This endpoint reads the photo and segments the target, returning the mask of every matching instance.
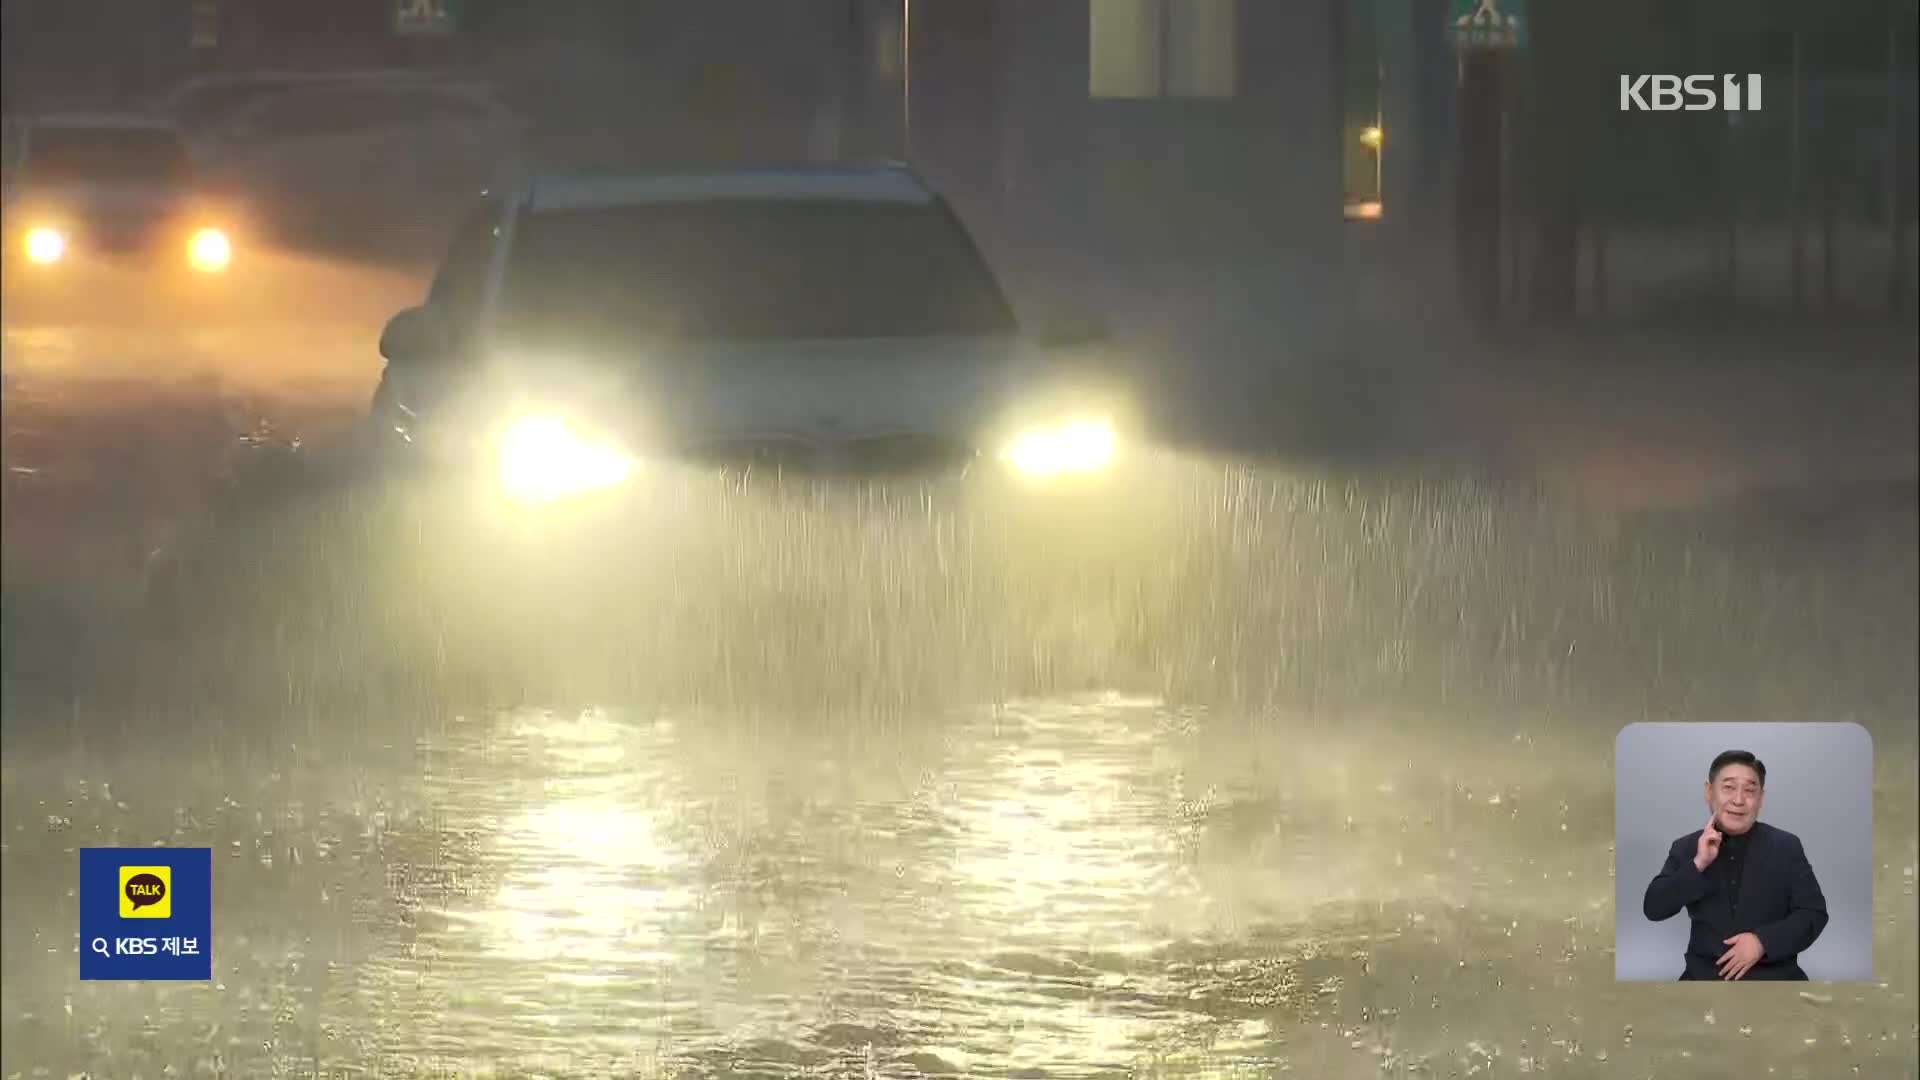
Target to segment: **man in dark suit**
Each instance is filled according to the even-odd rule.
[[[1797,956],[1813,945],[1829,920],[1825,900],[1798,836],[1758,821],[1765,790],[1766,765],[1749,752],[1731,749],[1714,758],[1704,792],[1711,817],[1704,828],[1674,840],[1662,869],[1647,887],[1643,907],[1647,919],[1660,922],[1686,910],[1692,921],[1681,980],[1808,980]]]

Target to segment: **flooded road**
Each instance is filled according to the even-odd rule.
[[[1016,705],[897,739],[776,736],[707,718],[524,712],[463,721],[419,746],[414,769],[308,764],[269,775],[214,777],[206,764],[143,755],[140,770],[91,769],[46,805],[18,805],[30,784],[9,780],[7,1057],[10,1071],[52,1064],[54,1075],[195,1075],[566,1076],[833,1075],[1106,1076],[1720,1075],[1770,1064],[1788,1076],[1901,1076],[1914,1065],[1911,813],[1883,799],[1878,911],[1880,983],[1728,995],[1723,988],[1620,986],[1612,982],[1607,795],[1603,765],[1529,741],[1421,743],[1413,760],[1341,739],[1304,741],[1277,722],[1247,741],[1209,738],[1202,723],[1140,701]],[[161,842],[216,847],[215,984],[77,984],[70,874],[52,874],[74,845]]]
[[[28,1076],[1678,1076],[1907,1077],[1916,1071],[1915,520],[1910,503],[1862,504],[1843,514],[1657,514],[1602,522],[1468,482],[1231,468],[1175,461],[1101,511],[889,500],[661,500],[646,533],[595,534],[568,551],[625,552],[625,559],[519,559],[485,531],[406,526],[369,562],[341,534],[305,531],[338,508],[312,507],[250,571],[284,584],[112,661],[150,681],[9,706],[5,788],[5,1074]],[[1642,719],[1855,720],[1876,736],[1876,984],[1741,989],[1614,984],[1611,753],[1619,728]],[[73,849],[163,843],[216,849],[213,984],[78,983]]]
[[[7,473],[0,1075],[27,1077],[973,1077],[1914,1076],[1920,1058],[1916,822],[1916,525],[1911,476],[1912,369],[1845,382],[1811,415],[1772,390],[1714,420],[1675,396],[1621,424],[1518,382],[1491,410],[1450,420],[1485,446],[1539,465],[1487,480],[1479,457],[1317,467],[1233,464],[1201,454],[1142,454],[1118,486],[1088,500],[904,489],[735,491],[671,476],[596,519],[510,523],[466,517],[429,491],[380,500],[318,492],[267,511],[207,553],[220,571],[170,623],[143,607],[155,553],[199,541],[207,502],[256,443],[323,442],[366,392],[378,322],[418,285],[306,266],[259,319],[147,334],[103,325],[7,326]],[[1875,735],[1875,983],[1797,987],[1623,986],[1613,981],[1612,745],[1629,722],[1687,720],[1857,721]],[[74,894],[80,846],[207,845],[216,851],[212,984],[80,983]],[[284,299],[339,286],[348,314],[303,325]],[[1786,476],[1819,497],[1741,501]]]

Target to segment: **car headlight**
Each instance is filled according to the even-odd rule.
[[[1055,426],[1031,429],[1019,435],[1004,450],[1002,456],[1014,469],[1028,476],[1043,477],[1101,472],[1111,466],[1117,451],[1118,437],[1112,422],[1102,419],[1079,419]]]
[[[557,419],[531,416],[516,423],[503,435],[498,446],[498,474],[504,495],[514,502],[535,505],[618,486],[629,478],[637,465],[634,459],[618,446],[586,440]]]
[[[230,240],[224,232],[215,228],[203,228],[194,233],[188,243],[188,260],[193,269],[205,273],[215,273],[225,270],[231,262],[232,252]]]
[[[67,246],[65,237],[60,231],[54,228],[42,226],[31,228],[25,235],[24,248],[27,258],[34,264],[49,265],[63,259]]]

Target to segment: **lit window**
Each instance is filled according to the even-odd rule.
[[[1099,98],[1145,98],[1159,96],[1162,87],[1160,30],[1163,24],[1163,0],[1092,0],[1090,7],[1090,95]]]
[[[1089,40],[1090,52],[1089,94],[1096,98],[1225,98],[1234,95],[1237,79],[1236,32],[1237,0],[1089,0]]]
[[[1166,28],[1167,40],[1167,89],[1169,96],[1196,98],[1229,98],[1236,90],[1236,0],[1162,0],[1167,12]]]

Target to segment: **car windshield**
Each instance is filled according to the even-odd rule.
[[[70,183],[176,183],[185,179],[188,171],[187,152],[181,140],[171,131],[132,127],[41,127],[32,132],[28,150],[30,171],[35,182]]]
[[[503,312],[503,330],[516,337],[603,341],[609,337],[686,340],[740,340],[917,337],[1011,333],[1015,323],[999,287],[957,220],[939,204],[717,201],[704,203],[534,213],[520,223]]]

